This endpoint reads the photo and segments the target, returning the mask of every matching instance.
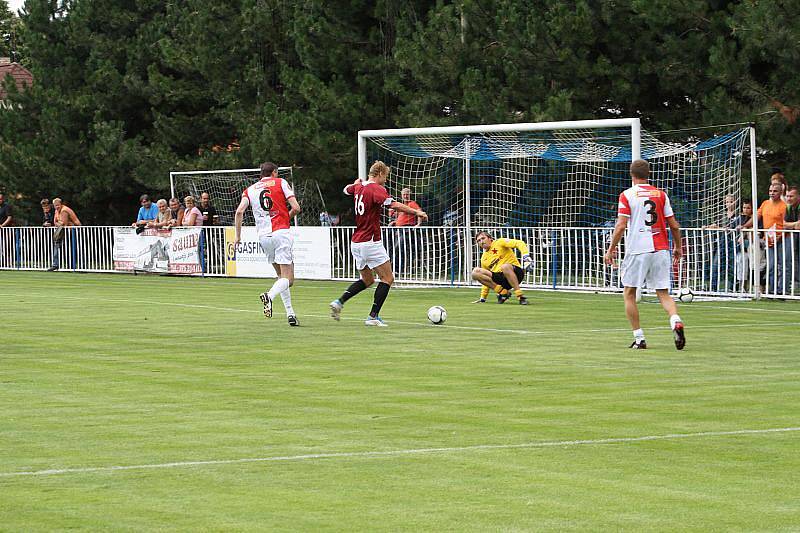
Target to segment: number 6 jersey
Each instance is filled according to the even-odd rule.
[[[295,196],[292,189],[284,179],[267,177],[250,186],[244,191],[242,196],[248,198],[254,217],[259,237],[270,235],[275,231],[289,228],[289,209],[287,203],[288,198]]]
[[[662,250],[669,250],[669,242],[666,225],[666,218],[675,216],[668,197],[665,192],[649,184],[634,185],[619,195],[618,216],[629,218],[627,230],[625,249],[626,255],[647,253]]]

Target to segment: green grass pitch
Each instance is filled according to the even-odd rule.
[[[650,349],[641,353],[627,348],[631,338],[619,296],[528,291],[532,305],[470,305],[478,289],[393,289],[382,313],[390,328],[366,328],[362,322],[371,304],[372,290],[347,303],[340,324],[327,317],[327,304],[345,289],[346,283],[299,281],[292,291],[302,328],[288,328],[278,301],[275,319],[264,320],[257,296],[270,281],[56,273],[0,272],[0,529],[13,531],[60,530],[418,530],[433,531],[542,530],[792,530],[800,524],[800,401],[800,307],[790,302],[698,302],[681,306],[689,343],[683,352],[675,351],[666,317],[658,305],[642,304],[642,318]],[[449,315],[445,326],[427,325],[426,308],[443,304]]]

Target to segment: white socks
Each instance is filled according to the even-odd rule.
[[[682,322],[681,318],[676,314],[670,316],[670,321],[671,329],[675,330],[676,324],[677,324]]]
[[[284,306],[286,310],[287,316],[295,315],[292,305],[290,291],[288,287],[287,289],[280,293]]]
[[[274,301],[277,295],[281,293],[289,288],[289,280],[286,278],[278,278],[275,282],[271,288],[267,293],[270,299]]]
[[[271,288],[267,293],[271,301],[274,301],[277,295],[280,294],[282,300],[287,313],[287,316],[295,314],[292,305],[289,287],[289,280],[286,278],[278,278]]]
[[[633,331],[633,335],[635,340],[638,341],[643,340],[645,337],[642,329],[638,329]]]

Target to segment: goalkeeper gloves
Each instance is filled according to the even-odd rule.
[[[522,261],[523,267],[526,271],[530,272],[533,271],[534,265],[533,258],[529,255],[531,254],[524,254],[522,257]]]

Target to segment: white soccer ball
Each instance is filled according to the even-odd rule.
[[[678,298],[681,302],[688,303],[692,302],[694,298],[694,294],[692,290],[688,287],[682,287],[678,293]]]
[[[427,312],[427,316],[430,322],[437,325],[442,324],[446,321],[447,313],[445,309],[441,306],[431,306]]]

